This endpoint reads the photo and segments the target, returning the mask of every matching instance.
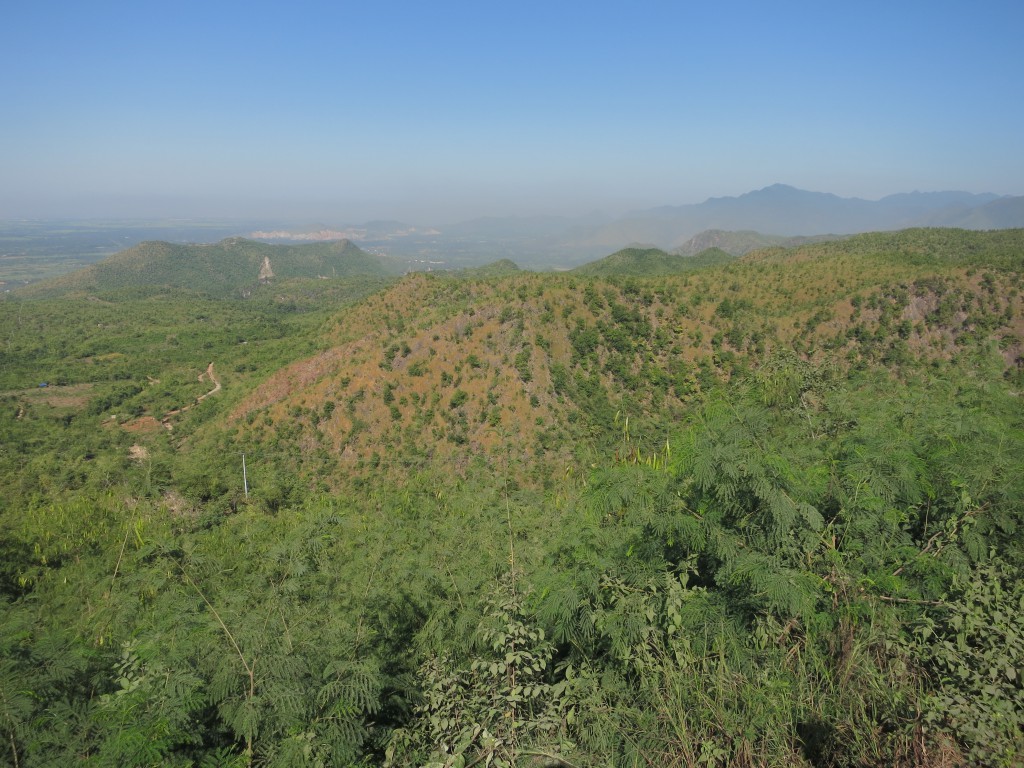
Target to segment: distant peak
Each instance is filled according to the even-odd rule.
[[[825,195],[830,193],[822,193],[805,190],[789,185],[780,183],[776,183],[759,190],[747,194],[756,195],[785,195],[789,196],[800,195]]]

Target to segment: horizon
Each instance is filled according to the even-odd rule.
[[[318,217],[301,214],[289,215],[274,213],[263,215],[230,216],[196,215],[168,215],[156,213],[149,215],[75,215],[0,217],[2,223],[82,222],[168,225],[176,223],[185,224],[215,224],[304,228],[308,230],[314,227],[357,227],[373,224],[391,223],[422,229],[440,226],[450,227],[482,220],[527,220],[537,218],[563,219],[567,221],[594,219],[609,221],[628,218],[632,214],[638,215],[654,210],[695,206],[715,200],[732,200],[780,187],[816,195],[831,195],[843,200],[856,200],[875,203],[897,195],[927,195],[964,194],[976,196],[994,195],[998,198],[1010,198],[1018,195],[960,189],[906,190],[893,191],[872,199],[855,196],[838,195],[827,190],[808,190],[782,182],[774,182],[763,187],[736,193],[705,197],[697,201],[665,205],[652,205],[647,208],[613,212],[598,210],[576,213],[539,212],[533,213],[487,213],[476,216],[455,217],[445,222],[407,220],[397,216],[372,216],[357,220],[332,218],[328,215]]]
[[[167,11],[117,1],[100,8],[53,2],[17,5],[8,13],[12,39],[1,53],[8,119],[0,127],[0,219],[144,219],[319,220],[347,224],[384,218],[434,227],[487,216],[582,216],[598,210],[612,217],[653,207],[689,205],[781,184],[869,201],[912,190],[1024,195],[1024,104],[1014,97],[1024,58],[1016,33],[1024,19],[1020,3],[996,2],[967,14],[959,3],[912,3],[839,8],[796,2],[777,8],[742,2],[708,8],[576,3],[493,8],[460,2],[381,9],[306,2],[283,9],[264,2],[237,7],[184,2]]]

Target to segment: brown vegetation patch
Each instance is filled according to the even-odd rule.
[[[160,431],[162,426],[159,420],[151,416],[143,416],[124,423],[122,426],[125,431],[132,433],[150,433]]]
[[[231,415],[231,419],[238,419],[251,411],[270,406],[283,400],[293,393],[311,386],[326,375],[336,372],[343,367],[346,361],[352,361],[360,347],[359,342],[327,350],[311,358],[299,361],[283,368],[258,387]]]

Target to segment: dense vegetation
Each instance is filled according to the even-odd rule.
[[[919,230],[758,252],[738,261],[670,276],[527,274],[502,265],[497,274],[277,282],[230,301],[166,288],[111,288],[56,298],[0,301],[0,752],[11,765],[862,766],[1018,765],[1024,757],[1023,409],[1024,233]]]

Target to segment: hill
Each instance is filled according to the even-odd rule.
[[[522,274],[494,279],[457,279],[436,275],[410,275],[321,328],[322,352],[277,371],[233,411],[230,439],[238,451],[260,445],[289,446],[287,454],[312,456],[303,444],[325,450],[314,464],[317,477],[359,477],[381,465],[395,470],[440,465],[467,472],[473,457],[507,452],[534,472],[559,466],[576,450],[612,439],[616,412],[631,415],[636,433],[656,445],[664,418],[719,382],[742,376],[773,350],[792,350],[811,359],[826,357],[876,366],[884,360],[947,361],[984,338],[999,346],[1004,364],[1012,370],[1023,353],[1024,317],[1007,277],[977,269],[1020,270],[1024,232],[970,233],[947,230],[921,230],[890,234],[871,234],[790,249],[761,250],[739,260],[711,253],[709,261],[728,260],[705,269],[644,278],[624,269],[693,260],[650,249],[619,254],[624,263],[597,276],[577,273]]]
[[[692,256],[666,252],[657,248],[626,248],[599,260],[585,264],[571,271],[575,274],[594,277],[603,276],[653,277],[676,274],[689,270],[730,261],[732,256],[719,249],[712,248]]]
[[[695,255],[710,248],[717,248],[733,256],[741,256],[753,250],[770,247],[778,247],[789,248],[804,244],[837,239],[841,236],[831,235],[803,236],[789,237],[767,235],[752,231],[705,230],[676,248],[673,252],[685,256]]]
[[[320,279],[359,276],[383,276],[397,273],[396,269],[347,240],[296,245],[274,245],[238,238],[227,238],[212,245],[177,244],[161,241],[147,241],[70,274],[29,286],[22,291],[26,296],[44,296],[76,291],[98,292],[133,287],[155,287],[190,290],[221,297],[248,295],[259,286],[291,278]]]

